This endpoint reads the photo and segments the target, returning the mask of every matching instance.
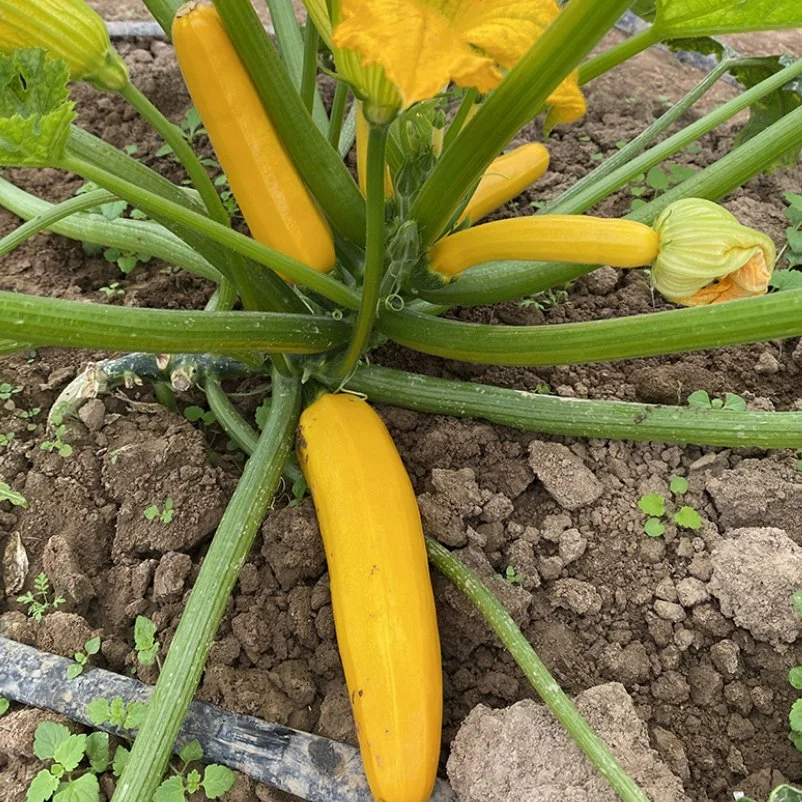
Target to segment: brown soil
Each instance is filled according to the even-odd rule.
[[[487,578],[563,687],[573,695],[612,680],[626,687],[652,747],[681,780],[688,798],[724,802],[741,789],[763,800],[777,775],[802,780],[802,758],[787,738],[787,712],[796,694],[786,682],[788,669],[802,661],[799,623],[784,601],[788,588],[802,585],[802,478],[793,453],[546,438],[490,425],[387,408],[382,410],[419,494],[426,528]],[[41,449],[46,411],[66,384],[96,353],[44,349],[0,361],[0,380],[23,389],[0,409],[0,432],[17,435],[0,453],[0,477],[28,498],[28,510],[1,505],[0,537],[19,532],[30,562],[28,580],[44,569],[68,603],[37,625],[26,619],[13,593],[0,603],[0,632],[69,656],[95,631],[104,639],[97,663],[122,673],[132,670],[132,623],[138,613],[152,617],[167,648],[207,546],[241,468],[241,459],[212,428],[202,431],[157,404],[148,387],[108,396],[86,405],[64,435],[75,451],[68,459]],[[199,696],[233,710],[353,742],[355,738],[336,646],[324,557],[311,503],[290,508],[284,495],[267,518],[238,583],[210,657]],[[386,346],[376,357],[384,364],[529,390],[547,384],[560,395],[680,403],[695,389],[740,392],[754,409],[802,409],[799,376],[802,355],[793,340],[661,359],[533,369],[469,367]],[[660,54],[645,54],[637,62],[590,86],[588,120],[553,135],[551,171],[505,213],[525,212],[530,202],[553,197],[650,120],[698,79],[697,71]],[[116,304],[196,308],[209,296],[209,284],[153,262],[124,278],[115,266],[54,235],[42,235],[2,260],[0,289],[102,301],[101,288],[117,280],[126,293]],[[445,670],[445,754],[461,722],[478,703],[495,709],[535,695],[521,674],[466,601],[442,578],[434,575]],[[575,283],[566,302],[545,310],[512,302],[458,312],[463,319],[543,324],[648,312],[666,305],[652,296],[642,274],[601,270]],[[81,124],[119,146],[136,143],[144,160],[180,180],[174,164],[153,157],[160,143],[120,102],[80,87]],[[176,120],[188,104],[169,46],[155,41],[121,47],[139,87]],[[18,709],[0,720],[0,800],[23,800],[25,784],[39,768],[31,753],[31,733],[42,714]],[[726,201],[743,222],[762,228],[780,241],[783,233],[782,192],[802,186],[802,167],[756,178]],[[668,493],[669,479],[685,475],[691,487],[682,502],[698,509],[703,525],[697,533],[669,524],[664,538],[647,538],[637,501],[644,492]],[[80,182],[50,171],[11,170],[10,179],[52,200],[68,197]],[[700,153],[683,155],[678,162],[702,166],[729,149],[735,130],[725,128],[706,137]],[[275,793],[242,777],[227,800],[277,799]],[[170,497],[177,513],[170,525],[145,521],[143,509]],[[625,190],[599,207],[606,216],[627,211],[632,197]],[[41,407],[33,432],[17,412]],[[19,223],[11,214],[0,212],[0,235]],[[251,415],[260,396],[250,396],[242,408]],[[513,565],[521,584],[501,577]],[[155,681],[155,671],[142,669],[143,680]]]

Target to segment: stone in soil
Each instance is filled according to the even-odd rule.
[[[529,464],[535,474],[542,483],[547,491],[564,509],[572,511],[596,501],[603,493],[604,487],[578,456],[574,455],[565,445],[536,441],[531,444]]]

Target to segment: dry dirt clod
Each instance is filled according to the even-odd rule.
[[[579,457],[572,453],[565,445],[535,441],[530,446],[530,466],[549,494],[565,509],[571,511],[576,510],[597,500],[604,491],[604,487]]]

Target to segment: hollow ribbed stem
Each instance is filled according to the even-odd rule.
[[[170,38],[172,21],[176,12],[183,4],[185,0],[143,0],[146,6],[164,31],[168,38]]]
[[[241,357],[253,352],[320,353],[341,345],[349,335],[345,324],[326,317],[303,314],[184,311],[122,307],[27,295],[23,293],[0,292],[0,339],[15,340],[24,332],[24,339],[36,346],[53,345],[65,347],[131,352],[168,353],[223,353]]]
[[[283,274],[336,303],[350,309],[359,308],[358,295],[327,274],[321,273],[302,263],[191,210],[158,196],[68,152],[63,161],[62,166],[132,202],[150,214],[172,219],[178,223],[203,234],[210,239],[275,271]]]
[[[353,371],[366,347],[376,319],[382,280],[384,273],[385,249],[385,147],[387,135],[387,126],[371,124],[368,141],[367,164],[367,229],[364,273],[361,302],[353,335],[343,359],[336,370],[337,376],[344,377]]]
[[[657,26],[654,25],[632,36],[581,65],[579,75],[580,84],[584,85],[597,77],[659,42],[661,38],[660,30]]]
[[[343,127],[343,122],[345,118],[345,112],[349,92],[349,88],[346,83],[339,81],[336,86],[331,111],[328,135],[329,142],[333,147],[338,148]]]
[[[140,729],[113,797],[116,802],[150,802],[167,766],[174,742],[196,689],[211,646],[231,592],[250,549],[255,535],[277,488],[283,465],[290,452],[300,407],[300,386],[298,381],[273,373],[273,401],[268,419],[255,451],[246,464],[245,469],[213,539],[183,613],[150,701],[145,721]]]
[[[435,540],[426,538],[428,558],[475,606],[512,656],[550,711],[565,729],[572,739],[624,802],[648,802],[648,798],[627,773],[560,687],[501,603],[474,572]]]
[[[447,150],[457,137],[462,129],[472,109],[478,95],[477,89],[470,88],[466,92],[457,112],[447,130],[443,144],[443,150]]]
[[[392,405],[427,413],[478,418],[497,424],[545,434],[595,438],[737,447],[782,448],[802,448],[802,412],[780,412],[705,410],[688,407],[634,403],[618,401],[576,399],[551,396],[471,382],[444,379],[371,365],[359,367],[346,384],[349,390],[365,394],[371,402]]]
[[[305,28],[302,78],[300,88],[301,98],[307,110],[312,113],[315,95],[317,71],[317,58],[318,46],[320,37],[310,17],[308,17]]]
[[[410,312],[384,313],[379,321],[379,330],[398,343],[422,352],[456,360],[499,365],[543,365],[578,364],[670,354],[798,336],[802,335],[802,290],[789,290],[767,296],[707,306],[590,322],[535,326],[493,326],[448,320]]]

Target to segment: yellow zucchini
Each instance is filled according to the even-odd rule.
[[[172,39],[183,76],[235,198],[255,239],[322,272],[331,270],[335,262],[333,238],[327,222],[298,174],[249,76],[214,7],[192,1],[178,10],[172,26]]]
[[[440,240],[430,249],[430,268],[449,279],[473,266],[485,262],[508,260],[536,261],[540,260],[631,267],[651,264],[658,254],[659,238],[652,228],[634,221],[571,215],[544,215],[491,222],[455,233]]]
[[[424,802],[429,799],[435,780],[439,756],[442,716],[442,674],[437,623],[421,521],[412,485],[392,440],[380,417],[365,401],[347,394],[324,394],[302,413],[299,431],[299,459],[316,508],[328,564],[336,632],[367,778],[374,797],[382,802]]]
[[[487,169],[459,221],[469,218],[473,224],[477,222],[518,195],[542,176],[549,164],[549,154],[546,148],[538,143],[531,143],[519,147],[495,159]]]

